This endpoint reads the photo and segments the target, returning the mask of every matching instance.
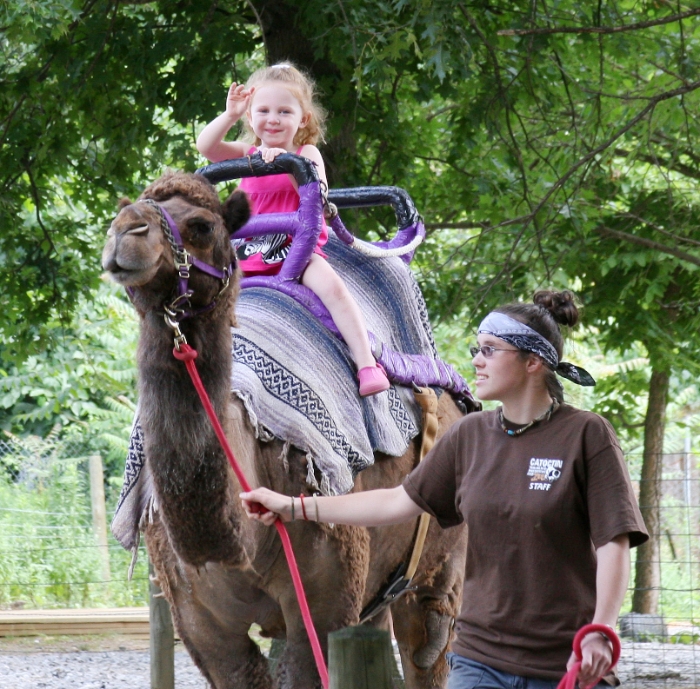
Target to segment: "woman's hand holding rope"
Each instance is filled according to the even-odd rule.
[[[579,686],[584,689],[590,686],[609,671],[612,661],[612,650],[611,643],[600,632],[593,632],[585,636],[581,644],[582,657],[578,680]],[[572,653],[567,665],[567,671],[577,662],[576,654]]]
[[[293,499],[289,496],[274,492],[266,488],[257,488],[249,492],[243,492],[240,495],[244,509],[248,517],[254,520],[259,521],[267,526],[272,526],[278,518],[284,522],[292,521],[292,509]],[[267,512],[260,512],[261,505],[267,509]]]

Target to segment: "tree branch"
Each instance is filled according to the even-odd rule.
[[[524,222],[529,223],[559,189],[572,177],[575,172],[608,148],[617,140],[630,130],[660,103],[664,101],[700,88],[700,80],[679,88],[658,94],[636,115],[616,131],[605,141],[581,158],[569,168],[569,170],[556,180],[531,213],[502,223],[502,225]]]
[[[686,148],[680,150],[678,148],[678,141],[667,136],[660,132],[654,132],[649,140],[652,142],[657,144],[673,155],[675,151],[679,150],[679,153],[690,159],[694,163],[700,167],[700,155],[698,155],[691,150]]]
[[[670,15],[661,19],[642,22],[621,26],[609,27],[602,26],[586,27],[560,27],[525,29],[506,29],[495,32],[498,36],[515,36],[565,34],[610,34],[640,30],[660,25],[676,22],[694,16],[700,15],[700,9],[694,9],[675,15]]]
[[[484,229],[490,227],[490,223],[486,221],[481,222],[477,221],[458,221],[456,222],[432,222],[423,224],[427,230],[459,229]]]
[[[247,4],[250,8],[254,15],[261,32],[261,37],[263,42],[264,50],[267,62],[269,62],[270,57],[270,53],[267,42],[265,32],[265,27],[263,23],[262,19],[257,9],[251,0],[246,0]]]
[[[636,214],[627,212],[622,214],[622,217],[630,218],[647,226],[658,232],[671,238],[678,242],[683,242],[700,247],[700,241],[696,240],[676,234],[665,229],[656,224],[651,222]]]
[[[36,220],[49,247],[49,251],[45,252],[47,256],[53,254],[57,255],[58,253],[50,233],[42,221],[41,210],[42,208],[41,197],[33,175],[31,167],[28,165],[25,171],[29,179],[32,198],[34,203]]]
[[[471,25],[485,46],[493,64],[494,74],[498,87],[498,91],[494,98],[500,100],[504,108],[506,125],[513,148],[512,152],[522,175],[523,198],[530,210],[530,222],[535,223],[535,231],[539,232],[535,219],[537,210],[533,210],[529,195],[529,189],[521,152],[518,146],[516,137],[513,132],[510,117],[510,109],[505,94],[507,90],[504,86],[495,47],[489,42],[475,19],[461,1],[457,5],[463,15]],[[525,231],[526,223],[519,231],[510,248],[509,253],[503,265],[503,272],[506,271]],[[506,139],[502,137],[506,146],[508,146]]]
[[[613,152],[615,156],[624,157],[632,157],[637,160],[657,166],[665,167],[666,169],[681,173],[683,175],[700,181],[700,171],[690,166],[678,161],[670,161],[655,155],[645,154],[638,154],[619,148],[615,148]]]
[[[700,258],[683,251],[668,246],[664,244],[628,233],[612,229],[605,226],[595,227],[595,231],[602,235],[616,238],[628,242],[636,244],[671,255],[690,263],[700,266]]]

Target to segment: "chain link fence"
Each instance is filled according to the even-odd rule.
[[[103,517],[101,529],[96,522],[90,480],[90,462],[97,458],[84,443],[50,436],[46,439],[32,438],[12,438],[0,441],[0,609],[83,607],[113,607],[146,605],[148,600],[145,551],[130,583],[125,580],[131,556],[108,534]],[[106,485],[108,517],[117,491],[108,478]],[[103,515],[105,510],[104,485],[97,492]]]
[[[700,461],[689,451],[662,455],[657,476],[659,525],[657,550],[650,563],[655,571],[655,579],[651,585],[658,600],[655,610],[642,614],[632,611],[638,550],[632,550],[632,569],[628,593],[621,613],[619,629],[623,644],[623,654],[618,670],[624,686],[636,689],[676,689],[700,687]],[[628,454],[626,459],[639,496],[642,458],[641,454]],[[639,504],[643,511],[652,505]]]

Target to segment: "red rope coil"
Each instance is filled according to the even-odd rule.
[[[612,644],[612,660],[610,665],[604,674],[599,677],[587,687],[583,687],[580,689],[590,689],[596,685],[600,680],[606,674],[616,665],[619,660],[621,652],[621,644],[618,636],[610,627],[600,624],[589,624],[582,627],[575,636],[573,642],[573,650],[577,661],[564,676],[556,689],[575,689],[576,683],[581,666],[582,656],[582,650],[581,645],[584,637],[592,633],[598,632],[605,636]]]

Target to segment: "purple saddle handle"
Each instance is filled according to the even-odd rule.
[[[288,173],[293,175],[297,183],[300,200],[299,207],[296,212],[257,215],[230,237],[234,239],[282,233],[292,235],[293,239],[289,251],[278,276],[284,280],[298,280],[308,264],[322,230],[322,220],[323,204],[319,177],[314,163],[305,157],[289,153],[281,154],[270,163],[264,162],[260,152],[240,158],[223,161],[200,168],[196,172],[213,184],[238,178]]]
[[[321,215],[323,208],[323,200],[320,194],[319,178],[314,164],[306,158],[291,153],[281,154],[271,163],[264,163],[260,154],[256,153],[242,158],[223,161],[200,168],[195,172],[204,176],[212,183],[244,177],[286,173],[293,175],[298,185],[300,196],[299,212],[293,213],[268,214],[265,222],[256,216],[235,234],[234,238],[284,233],[294,236],[290,252],[280,273],[285,279],[298,279],[308,263],[321,231]],[[372,242],[375,247],[392,250],[406,246],[418,236],[425,237],[425,229],[411,197],[404,189],[392,185],[333,189],[328,191],[327,200],[334,208],[356,208],[389,205],[393,206],[399,232],[389,241]],[[345,226],[336,211],[329,224],[339,238],[346,244],[351,245],[355,240],[354,236]],[[410,263],[414,250],[400,256],[406,263]],[[294,242],[302,245],[294,248]]]
[[[322,199],[319,181],[312,181],[298,188],[300,199],[299,209],[292,213],[270,213],[253,216],[244,226],[231,235],[231,239],[242,239],[248,237],[284,233],[292,235],[293,239],[289,248],[289,252],[282,264],[278,277],[283,281],[298,281],[308,264],[322,230]]]
[[[329,190],[328,201],[338,208],[350,208],[371,207],[379,205],[391,205],[395,212],[398,229],[397,234],[389,241],[383,241],[371,242],[374,247],[390,250],[400,248],[409,244],[418,236],[425,237],[425,229],[420,215],[417,211],[409,194],[403,188],[392,186],[377,186],[373,187],[341,188]],[[355,242],[355,237],[347,229],[338,215],[331,219],[331,226],[337,236],[346,244],[350,245]],[[403,261],[409,264],[415,254],[415,249],[401,255]]]

